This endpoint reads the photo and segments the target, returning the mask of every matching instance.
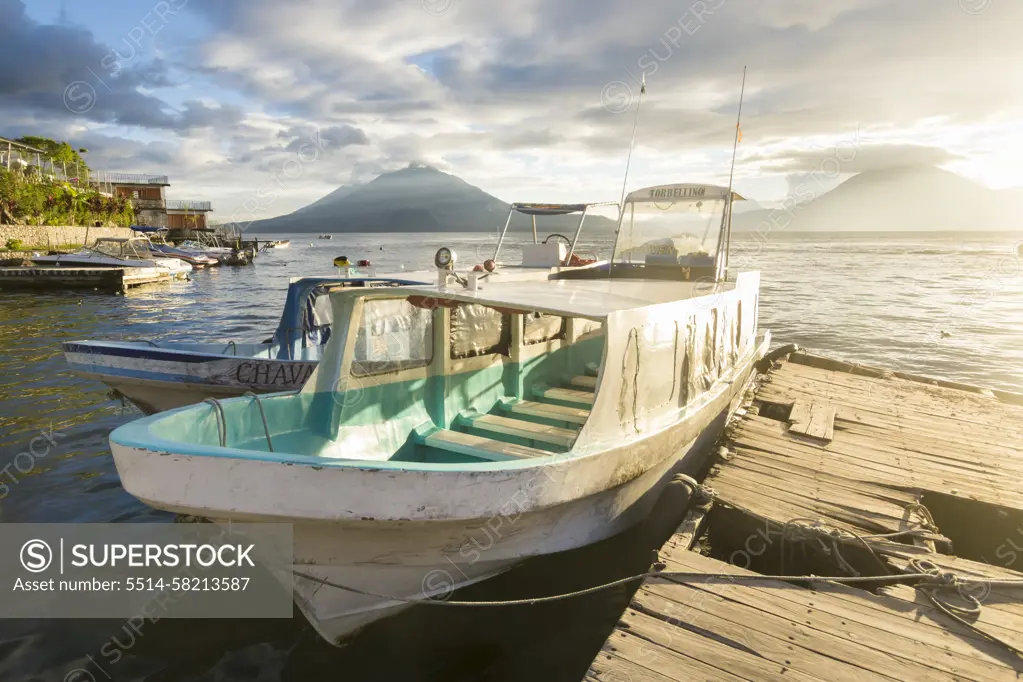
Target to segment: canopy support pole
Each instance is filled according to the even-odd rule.
[[[536,244],[538,243],[537,227],[536,222],[536,216],[532,214],[532,229],[533,243]]]
[[[571,259],[574,254],[576,246],[578,242],[587,213],[589,206],[587,205],[584,209],[581,216],[567,256],[564,262],[566,265],[570,263]],[[535,223],[535,216],[534,218],[534,225]]]
[[[494,262],[498,262],[498,256],[502,245],[509,227],[512,216],[515,211],[513,206],[509,211],[505,224],[498,241],[493,258]],[[534,244],[535,242],[535,228],[534,230]]]

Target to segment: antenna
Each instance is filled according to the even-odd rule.
[[[719,262],[717,275],[719,279],[727,279],[728,258],[730,243],[732,202],[734,170],[737,148],[741,133],[740,124],[746,74],[746,66],[744,66],[737,117],[737,121],[733,145],[733,153],[731,163],[725,213],[722,217],[722,222],[717,251]]]
[[[618,236],[620,232],[624,218],[624,201],[626,194],[627,182],[636,135],[643,96],[646,92],[645,79],[645,72],[642,74],[641,85],[630,143],[624,175],[623,182],[619,204],[619,219],[616,234],[615,245],[612,252],[610,263],[613,264],[616,253],[618,241]]]

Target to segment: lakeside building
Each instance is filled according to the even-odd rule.
[[[115,173],[103,173],[95,176],[91,182],[96,185],[103,191],[112,195],[130,199],[135,207],[137,224],[154,227],[181,228],[208,228],[207,214],[213,210],[211,201],[168,199],[166,195],[166,188],[170,186],[168,176],[158,175]]]

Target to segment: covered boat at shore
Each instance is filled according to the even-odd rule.
[[[151,242],[147,237],[104,237],[96,240],[92,247],[83,247],[73,252],[31,257],[34,263],[67,267],[156,268],[165,270],[177,278],[184,278],[194,269],[190,264],[178,259],[160,254],[155,254],[150,250]]]
[[[390,288],[345,288],[330,293],[335,326],[317,369],[300,392],[238,398],[182,408],[124,425],[110,435],[111,446],[124,489],[152,507],[216,520],[294,523],[295,601],[321,635],[335,643],[366,624],[406,609],[410,601],[433,597],[498,574],[529,557],[570,550],[603,540],[643,520],[672,473],[697,471],[737,405],[770,341],[758,335],[759,272],[726,278],[727,232],[724,216],[711,260],[661,244],[662,221],[634,221],[636,209],[729,210],[733,196],[729,188],[676,184],[670,197],[641,190],[625,199],[633,220],[619,228],[614,261],[553,272],[546,281],[510,278],[500,267],[491,274],[455,274],[450,256],[439,251],[437,284]]]
[[[69,368],[79,376],[101,381],[148,414],[199,402],[207,398],[240,396],[250,391],[260,393],[300,389],[311,375],[319,360],[323,345],[329,336],[332,319],[327,294],[337,288],[385,286],[417,283],[417,279],[306,277],[292,280],[279,324],[272,337],[263,342],[176,342],[91,340],[64,342],[62,346]]]

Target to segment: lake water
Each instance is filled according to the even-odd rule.
[[[0,294],[0,468],[8,465],[39,433],[51,433],[55,444],[25,474],[9,466],[3,479],[10,489],[0,500],[0,520],[7,522],[146,522],[171,520],[169,515],[145,507],[121,489],[107,443],[108,432],[138,415],[111,398],[103,385],[69,375],[60,350],[62,340],[113,339],[259,341],[273,333],[291,276],[334,273],[333,257],[369,258],[379,273],[430,267],[434,251],[443,244],[455,247],[465,265],[480,262],[492,254],[492,235],[337,235],[331,242],[300,235],[290,247],[261,255],[252,266],[196,272],[191,280],[117,296],[74,294]],[[120,621],[0,621],[0,680],[147,680],[436,680],[579,679],[628,595],[622,591],[566,605],[509,609],[500,613],[417,607],[337,650],[321,642],[299,615],[290,621],[159,621],[133,633]],[[761,329],[771,328],[776,343],[792,342],[834,357],[1023,393],[1023,262],[1017,254],[1023,234],[864,234],[737,236],[732,265],[762,271]],[[560,559],[536,561],[501,578],[473,587],[470,597],[529,596],[634,571],[635,549],[652,540],[632,535]],[[115,664],[98,653],[113,637],[123,654]]]

